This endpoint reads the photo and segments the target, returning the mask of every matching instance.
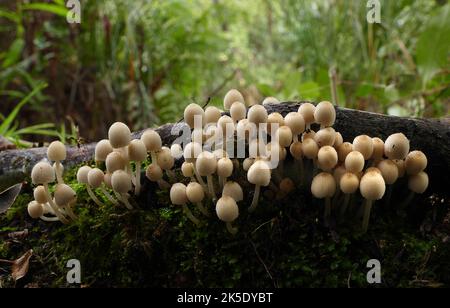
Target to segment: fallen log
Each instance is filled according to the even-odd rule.
[[[352,142],[357,135],[366,134],[372,137],[378,137],[384,140],[391,134],[398,132],[404,133],[410,140],[411,150],[422,150],[428,158],[428,166],[426,170],[430,178],[429,193],[434,192],[449,194],[450,172],[450,119],[426,119],[398,117],[344,108],[336,107],[336,121],[333,127],[342,134],[345,141]],[[46,157],[46,147],[21,150],[7,150],[0,152],[0,192],[14,184],[27,180],[34,164]],[[63,165],[68,168],[92,159],[96,143],[90,143],[76,147],[68,147],[66,160]],[[166,124],[155,129],[160,134],[164,144],[169,145],[178,137],[171,133],[173,128],[182,130],[184,122],[173,124]],[[300,104],[305,102],[284,102],[286,103],[265,106],[269,112],[280,112],[284,117],[288,112],[297,111]],[[133,132],[133,138],[139,138],[143,131]]]

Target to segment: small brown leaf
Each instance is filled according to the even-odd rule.
[[[24,277],[27,273],[29,269],[29,263],[30,259],[33,254],[33,250],[31,249],[18,259],[12,262],[12,271],[11,275],[14,280],[16,281]]]
[[[29,234],[29,233],[28,229],[24,229],[23,231],[17,231],[8,233],[8,237],[13,240],[20,240],[26,238]]]
[[[2,192],[0,192],[0,214],[6,212],[12,205],[19,194],[22,188],[23,183],[19,183],[10,187]]]

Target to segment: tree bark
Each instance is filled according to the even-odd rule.
[[[422,150],[428,158],[428,164],[426,171],[430,178],[429,193],[437,192],[449,195],[450,171],[450,119],[425,119],[397,117],[344,108],[336,107],[336,121],[333,128],[342,134],[344,141],[352,142],[357,135],[366,134],[372,137],[378,137],[384,140],[392,133],[403,132],[410,140],[410,150]],[[13,184],[27,180],[34,164],[45,158],[47,147],[22,150],[7,150],[0,152],[0,192]],[[77,147],[67,147],[67,158],[64,164],[65,168],[69,168],[84,162],[92,160],[96,143],[91,143]],[[171,133],[173,128],[182,131],[186,124],[182,123],[167,124],[155,129],[161,136],[164,145],[170,145],[178,136]],[[290,112],[297,111],[302,102],[287,102],[285,103],[265,106],[269,113],[279,111],[283,116]],[[133,132],[133,138],[139,138],[143,131]]]

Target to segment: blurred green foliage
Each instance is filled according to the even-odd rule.
[[[411,0],[381,1],[381,24],[369,24],[366,19],[368,10],[366,1],[318,0],[303,1],[291,0],[262,0],[246,1],[226,0],[82,1],[81,24],[68,24],[65,17],[67,9],[63,0],[45,1],[28,1],[18,0],[0,5],[0,112],[5,119],[18,103],[42,82],[46,82],[49,87],[36,93],[22,109],[17,129],[43,122],[53,122],[58,128],[75,122],[86,139],[96,139],[105,136],[108,125],[117,120],[125,121],[137,129],[179,119],[182,109],[192,100],[202,104],[211,96],[211,104],[219,105],[226,90],[232,87],[240,88],[247,100],[261,101],[264,96],[275,96],[281,100],[305,99],[312,100],[331,100],[329,70],[335,68],[338,105],[392,114],[433,117],[449,114],[450,75],[449,53],[450,5],[443,1],[431,0],[415,1]]]

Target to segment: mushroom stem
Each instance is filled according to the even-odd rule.
[[[348,206],[350,199],[352,195],[353,194],[344,194],[344,200],[342,205],[340,209],[339,217],[342,219],[344,216]]]
[[[100,189],[105,196],[109,201],[115,205],[118,205],[118,201],[112,197],[109,193],[105,188],[103,185],[99,187],[101,188]]]
[[[218,179],[219,177],[219,184],[221,189],[223,189],[224,183],[226,183],[226,177],[219,176]]]
[[[300,141],[299,140],[298,136],[299,135],[295,134],[293,136],[293,143]]]
[[[45,192],[47,196],[48,202],[57,217],[62,223],[66,224],[70,223],[69,222],[60,211],[60,210],[57,205],[53,202],[53,199],[49,191],[47,182],[43,184]]]
[[[192,213],[186,204],[182,205],[183,211],[187,217],[189,219],[196,225],[198,226],[200,223],[200,222]]]
[[[57,217],[47,217],[43,215],[39,217],[41,218],[40,219],[47,222],[55,222],[59,221],[59,218]]]
[[[232,222],[226,222],[226,228],[227,230],[230,234],[234,235],[238,232],[238,228],[237,227],[233,227],[231,223]]]
[[[139,195],[141,186],[140,180],[141,170],[141,162],[136,162],[135,179],[135,195]]]
[[[60,161],[55,161],[55,172],[58,184],[64,184],[64,181],[62,175],[62,165]]]
[[[73,211],[71,206],[77,201],[73,201],[71,202],[63,207],[63,208],[68,216],[73,220],[76,220],[78,218],[76,214]]]
[[[327,226],[329,225],[329,221],[331,214],[331,199],[330,197],[326,197],[325,200],[324,221],[325,225]]]
[[[258,202],[260,191],[260,185],[255,185],[255,189],[253,199],[251,205],[248,209],[249,212],[253,212],[256,208],[258,204]]]
[[[101,207],[104,206],[105,206],[95,195],[91,188],[88,184],[86,184],[86,188],[88,193],[90,197],[97,205]]]
[[[372,205],[372,200],[370,200],[366,199],[364,203],[364,210],[362,226],[362,232],[365,233],[367,232],[369,222],[370,218],[370,214]]]
[[[198,208],[201,213],[208,217],[210,217],[211,216],[207,210],[203,205],[201,202],[198,202],[195,204],[197,208]]]
[[[215,200],[217,199],[214,189],[214,187],[212,175],[208,175],[207,178],[207,182],[210,196],[211,196],[213,200]]]
[[[151,156],[151,162],[157,164],[157,156],[155,152],[153,151],[150,152]]]
[[[194,169],[193,167],[195,176],[196,177],[199,184],[202,185],[203,188],[205,192],[208,192],[207,186],[206,185],[202,178],[198,173],[197,170],[195,162],[194,165]]]
[[[133,210],[133,206],[129,203],[128,198],[126,195],[127,194],[122,194],[115,192],[116,196],[129,210]]]

